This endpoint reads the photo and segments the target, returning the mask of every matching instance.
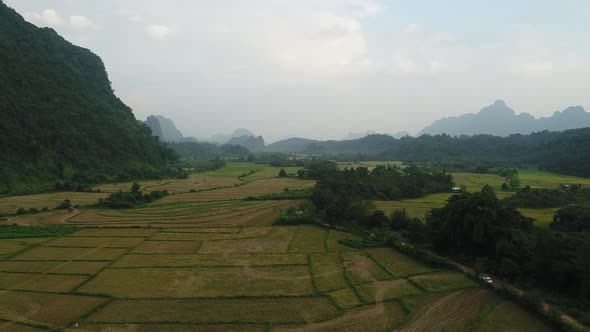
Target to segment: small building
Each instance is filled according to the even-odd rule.
[[[454,193],[458,193],[462,191],[462,188],[460,187],[454,186],[456,187],[452,187],[451,191]]]

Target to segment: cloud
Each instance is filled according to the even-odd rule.
[[[158,24],[150,24],[145,27],[145,31],[150,37],[154,39],[161,40],[165,39],[172,33],[174,29],[172,27],[164,25]]]
[[[415,23],[413,23],[406,26],[406,28],[404,30],[405,33],[409,34],[413,34],[418,33],[423,31],[423,27]]]
[[[52,9],[46,9],[41,12],[26,12],[22,15],[28,20],[34,22],[39,22],[51,26],[56,26],[62,24],[63,20],[56,10]]]
[[[70,24],[73,28],[81,30],[92,29],[98,29],[98,26],[94,24],[92,20],[85,16],[78,15],[74,15],[69,17]]]
[[[127,18],[128,20],[129,21],[133,23],[139,23],[143,21],[143,18],[141,16],[137,15],[132,15]]]
[[[366,41],[364,37],[361,23],[353,17],[337,15],[332,13],[325,12],[323,13],[306,13],[279,29],[273,31],[270,41],[272,56],[275,62],[284,68],[307,72],[333,72],[357,70],[359,66],[367,65],[367,50]]]

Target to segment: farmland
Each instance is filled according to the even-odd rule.
[[[21,331],[64,330],[71,331],[198,331],[335,331],[399,330],[414,331],[442,327],[458,330],[488,331],[511,325],[518,330],[538,331],[546,328],[543,322],[511,303],[506,302],[460,273],[428,266],[390,248],[354,249],[338,241],[356,236],[345,232],[313,226],[278,226],[273,224],[280,213],[300,201],[247,201],[247,196],[311,187],[313,182],[294,178],[280,179],[276,177],[278,169],[245,163],[230,163],[228,167],[187,179],[148,183],[151,188],[176,188],[168,198],[135,209],[123,210],[81,209],[74,212],[56,211],[10,218],[9,222],[27,225],[71,225],[76,227],[73,232],[48,233],[41,237],[0,239],[0,330]],[[417,212],[421,206],[441,206],[450,195],[438,194],[421,199],[377,204],[414,204]],[[195,179],[205,179],[220,186],[201,191],[190,192]]]

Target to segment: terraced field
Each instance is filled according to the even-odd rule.
[[[233,178],[241,182],[239,186],[192,193],[184,191],[188,186],[169,197],[173,199],[131,210],[106,210],[84,209],[71,213],[60,211],[11,218],[10,222],[35,225],[66,224],[79,226],[78,230],[66,236],[42,238],[0,239],[0,331],[320,331],[461,330],[490,331],[506,325],[519,330],[542,331],[544,324],[511,303],[505,302],[457,272],[431,268],[390,248],[354,249],[338,241],[355,236],[349,233],[312,226],[274,226],[278,214],[298,201],[246,201],[244,195],[282,191],[285,185],[293,189],[312,186],[313,182],[294,179],[278,179],[269,170],[250,164],[208,173],[207,180]],[[425,198],[424,203],[436,203],[447,196]],[[174,185],[163,183],[151,183],[154,187]]]
[[[67,327],[69,331],[206,330],[211,326],[218,330],[290,331],[294,330],[327,331],[340,330],[355,331],[400,329],[422,331],[425,326],[453,326],[453,331],[475,326],[484,330],[513,322],[504,321],[502,312],[510,310],[511,317],[544,325],[525,313],[505,308],[506,303],[484,313],[490,317],[490,322],[480,320],[484,308],[500,303],[499,299],[459,273],[433,269],[389,248],[363,250],[334,246],[333,239],[342,238],[347,234],[313,226],[279,227],[270,225],[250,226],[245,222],[240,225],[208,227],[110,228],[84,228],[67,236],[57,238],[0,240],[4,258],[0,263],[0,319],[5,320],[1,328],[13,330],[61,329]],[[450,310],[441,322],[435,322],[432,311]]]

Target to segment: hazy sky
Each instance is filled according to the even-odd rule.
[[[117,96],[134,109],[136,117],[143,120],[151,113],[171,117],[186,136],[203,137],[244,127],[261,134],[269,141],[292,135],[319,138],[340,138],[351,132],[374,130],[380,132],[417,131],[437,118],[476,111],[498,99],[503,99],[518,112],[528,112],[536,116],[546,116],[571,105],[590,106],[590,0],[451,0],[445,1],[307,0],[3,0],[37,26],[50,26],[73,43],[90,49],[103,58]]]

